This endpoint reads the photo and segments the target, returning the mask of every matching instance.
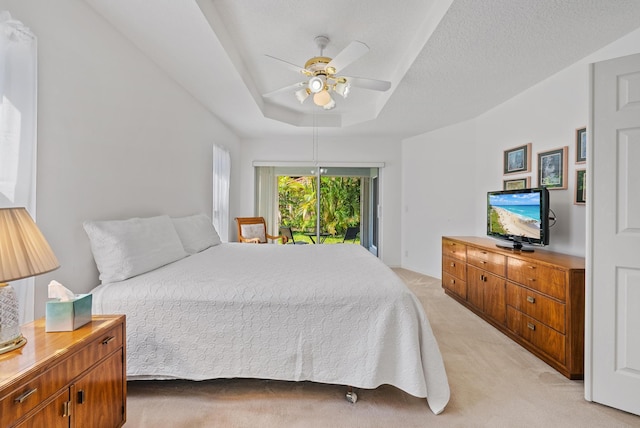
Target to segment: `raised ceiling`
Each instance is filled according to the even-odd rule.
[[[295,0],[85,0],[119,31],[240,136],[248,138],[308,134],[310,126],[324,127],[323,133],[332,135],[409,137],[477,116],[619,38],[640,27],[640,0],[406,0],[400,3],[381,0],[318,1]],[[265,99],[263,94],[303,80],[301,76],[264,56],[271,55],[301,66],[310,58],[319,54],[313,38],[324,34],[331,40],[323,55],[332,57],[354,40],[366,43],[371,51],[344,70],[345,75],[392,81],[391,89],[383,93],[355,87],[347,99],[336,96],[336,108],[327,112],[308,101],[300,105],[292,92]]]

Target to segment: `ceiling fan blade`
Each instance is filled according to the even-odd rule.
[[[301,74],[309,75],[312,73],[307,70],[299,66],[289,62],[273,56],[266,54],[265,55],[265,56],[279,62],[279,63],[284,64],[287,68],[291,69],[291,70]]]
[[[347,79],[347,80],[352,86],[362,88],[373,90],[382,91],[387,91],[391,86],[391,82],[387,81],[365,78],[345,76],[340,76]]]
[[[299,83],[292,84],[268,93],[261,95],[266,98],[272,97],[286,92],[287,92],[291,93],[294,89],[301,88],[307,85],[307,82],[297,82]]]
[[[369,47],[364,43],[357,41],[352,41],[347,47],[337,54],[335,58],[327,64],[327,68],[332,66],[336,71],[336,73],[343,69],[364,55],[369,51]]]

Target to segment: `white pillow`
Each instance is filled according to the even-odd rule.
[[[221,244],[221,240],[210,219],[204,214],[197,214],[191,216],[176,218],[172,218],[173,224],[183,245],[185,251],[190,254],[194,254],[213,246]]]
[[[83,226],[90,240],[92,250],[96,264],[100,273],[99,279],[104,283],[119,281],[153,270],[187,256],[177,233],[169,216],[164,215],[150,218],[132,218],[127,220],[113,221],[84,221]]]

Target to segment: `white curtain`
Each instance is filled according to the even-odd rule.
[[[223,242],[229,242],[229,219],[230,213],[229,204],[229,195],[231,164],[230,155],[228,151],[222,147],[214,144],[213,149],[213,215],[212,222]]]
[[[12,19],[8,11],[0,11],[0,207],[25,207],[35,221],[36,217],[36,144],[37,76],[37,41],[35,35],[20,22]],[[18,298],[21,324],[33,320],[34,314],[34,278],[11,281]]]
[[[256,192],[255,197],[256,215],[264,217],[267,225],[268,234],[279,235],[279,226],[278,185],[274,167],[256,167]]]

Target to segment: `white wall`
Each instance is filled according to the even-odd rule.
[[[575,187],[575,169],[586,167],[575,163],[575,129],[588,125],[588,63],[640,52],[640,29],[615,42],[504,103],[468,122],[424,134],[403,141],[403,205],[410,207],[409,212],[404,214],[402,224],[403,254],[408,251],[408,257],[402,258],[404,267],[439,278],[441,274],[441,259],[440,240],[442,235],[485,235],[486,191],[502,189],[503,151],[532,141],[532,170],[530,174],[532,186],[537,186],[537,153],[565,146],[569,146],[568,165],[568,190],[550,190],[551,206],[557,217],[557,223],[550,231],[550,250],[584,256],[585,250],[585,207],[572,204]],[[424,182],[434,182],[439,184],[424,188]],[[463,167],[455,168],[455,162],[460,162]],[[475,168],[469,168],[469,161],[475,163]],[[418,205],[417,213],[411,207]]]
[[[97,273],[82,222],[89,219],[116,219],[163,214],[176,216],[202,212],[211,215],[212,203],[211,190],[212,144],[216,142],[227,147],[232,155],[232,183],[237,183],[238,138],[97,14],[82,0],[13,0],[0,0],[0,7],[32,29],[38,38],[39,59],[37,215],[39,224],[61,263],[61,269],[37,278],[35,316],[43,316],[47,282],[56,279],[77,293],[86,292],[98,284]],[[234,184],[232,195],[239,192]]]
[[[435,273],[441,268],[437,258],[441,253],[441,235],[474,235],[475,225],[470,219],[475,206],[476,180],[478,166],[474,146],[476,131],[474,121],[467,121],[403,141],[402,149],[402,267],[415,271],[439,277]],[[434,258],[437,266],[432,266]]]
[[[401,157],[400,142],[382,138],[335,138],[322,135],[321,129],[318,138],[317,160],[321,162],[385,162],[385,167],[381,169],[380,177],[381,183],[380,195],[382,208],[380,254],[383,261],[390,266],[400,266],[400,223]],[[310,162],[314,160],[312,131],[310,128],[308,137],[291,138],[249,139],[242,141],[241,158],[241,181],[242,197],[239,215],[254,215],[254,169],[252,165],[253,161],[287,161]]]

